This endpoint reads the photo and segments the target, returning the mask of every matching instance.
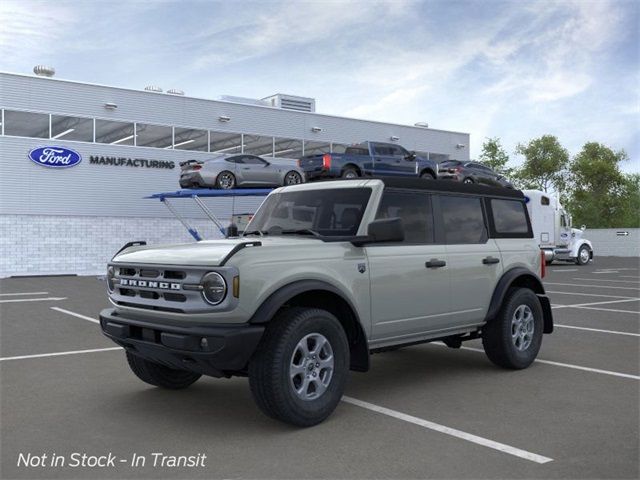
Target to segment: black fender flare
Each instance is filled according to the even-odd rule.
[[[369,368],[369,349],[367,336],[362,326],[358,312],[351,301],[342,293],[340,289],[327,282],[319,280],[300,280],[284,285],[270,295],[258,308],[249,320],[249,324],[264,324],[269,322],[279,310],[295,297],[306,292],[319,291],[329,292],[339,297],[350,310],[353,317],[353,323],[356,330],[352,335],[347,334],[350,338],[351,360],[351,370],[366,372]],[[345,319],[339,318],[342,324]]]
[[[550,301],[546,295],[542,281],[536,274],[523,267],[515,267],[503,273],[494,290],[485,320],[487,322],[493,320],[498,314],[501,308],[508,290],[513,286],[519,286],[529,288],[535,292],[541,304],[543,315],[544,326],[543,333],[553,333],[553,319]]]
[[[426,173],[428,173],[433,176],[434,179],[437,179],[437,175],[433,169],[429,166],[423,167],[420,171],[419,175],[421,176]]]

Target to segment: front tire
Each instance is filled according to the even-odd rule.
[[[535,360],[541,346],[543,330],[543,314],[540,302],[536,294],[528,288],[511,288],[507,294],[502,307],[496,318],[492,319],[482,330],[482,342],[486,354],[493,363],[501,367],[511,369],[521,369],[526,368]]]
[[[590,250],[586,245],[582,245],[579,250],[576,259],[576,263],[581,266],[585,265],[589,263],[590,257]]]
[[[335,409],[343,394],[347,378],[349,362],[349,350],[347,338],[343,328],[335,316],[326,311],[313,308],[294,307],[283,310],[270,322],[260,343],[249,364],[249,382],[254,399],[261,410],[272,418],[301,427],[313,426],[325,420]]]
[[[420,175],[420,179],[421,178],[429,180],[436,180],[436,179],[435,175],[430,172],[424,172]]]
[[[470,177],[468,177],[463,180],[464,185],[465,184],[473,184],[475,183],[473,179]]]
[[[188,387],[199,379],[202,375],[192,372],[174,369],[146,360],[127,351],[126,354],[127,361],[132,371],[138,378],[147,383],[154,386],[170,389],[183,389]]]
[[[232,189],[236,186],[236,178],[231,172],[227,171],[222,171],[216,178],[216,188],[225,190]]]

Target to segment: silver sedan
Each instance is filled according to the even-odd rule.
[[[209,188],[230,189],[238,187],[263,186],[283,186],[304,183],[304,172],[298,166],[296,160],[283,158],[263,157],[247,154],[239,154],[237,155],[224,155],[206,161],[189,160],[180,164],[181,169],[180,184],[181,188]]]

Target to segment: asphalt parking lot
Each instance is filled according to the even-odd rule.
[[[432,343],[374,355],[369,374],[352,373],[344,401],[325,423],[309,429],[296,429],[264,417],[253,403],[246,379],[202,379],[185,391],[166,391],[143,384],[129,371],[122,351],[101,335],[96,318],[100,309],[109,306],[103,282],[94,277],[11,278],[0,281],[0,364],[1,478],[542,478],[639,478],[640,338],[640,275],[638,258],[601,257],[586,267],[559,263],[549,267],[545,283],[554,308],[556,331],[545,337],[538,361],[524,371],[506,371],[493,366],[481,351],[480,342],[468,342],[459,351]],[[154,454],[195,456],[205,454],[204,466],[182,467],[153,466]],[[71,454],[115,455],[114,467],[71,467]],[[18,465],[21,454],[34,464],[46,453],[45,466]],[[52,458],[65,458],[66,466],[50,466]],[[144,466],[135,466],[134,454],[147,460]]]

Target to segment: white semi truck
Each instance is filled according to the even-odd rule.
[[[549,264],[555,260],[573,262],[583,266],[593,260],[593,248],[591,242],[583,237],[586,226],[583,225],[580,229],[572,228],[572,218],[561,205],[559,199],[542,191],[534,190],[524,190],[526,203],[531,220],[534,235],[545,254],[546,263]]]

